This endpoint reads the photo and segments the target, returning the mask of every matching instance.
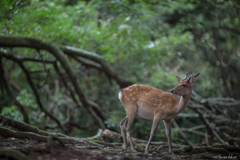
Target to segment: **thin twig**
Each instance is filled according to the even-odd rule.
[[[185,134],[180,130],[178,125],[174,119],[172,122],[172,123],[174,127],[178,130],[180,135],[188,145],[192,145],[192,144],[187,138]]]

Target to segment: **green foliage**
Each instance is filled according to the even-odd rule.
[[[40,117],[40,113],[41,113],[39,108],[38,107],[32,94],[28,92],[28,91],[24,89],[24,90],[20,91],[22,92],[15,98],[18,100],[20,104],[22,104],[29,115],[31,124],[34,125],[42,123],[43,121]],[[7,106],[3,107],[1,114],[7,117],[9,117],[18,120],[23,121],[23,117],[16,105],[9,105],[11,106]]]
[[[28,93],[28,91],[24,89],[21,91],[21,92],[16,98],[22,105],[26,106],[29,110],[30,112],[32,108],[34,110],[38,109],[37,105],[32,94]]]
[[[17,107],[18,106],[13,105],[9,107],[5,107],[3,108],[1,113],[3,116],[10,117],[17,120],[22,121],[23,121],[23,119],[22,115],[19,111]]]

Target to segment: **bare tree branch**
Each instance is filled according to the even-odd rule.
[[[60,128],[64,131],[66,131],[65,129],[58,120],[45,109],[42,104],[40,98],[36,89],[32,80],[28,71],[23,64],[23,62],[15,57],[11,55],[7,55],[7,54],[1,51],[0,52],[0,56],[2,56],[6,58],[10,59],[18,63],[18,64],[25,74],[27,80],[36,98],[36,101],[40,108],[43,112],[57,123]]]
[[[176,121],[174,120],[173,119],[172,123],[174,127],[178,130],[180,135],[188,145],[192,145],[192,144],[187,138],[185,134],[180,130],[178,125]]]
[[[11,87],[16,91],[19,93],[21,92],[21,88],[14,82],[10,75],[10,73],[14,67],[15,67],[16,63],[12,63],[12,64],[11,68],[7,71],[5,73],[6,79]]]
[[[93,52],[85,51],[87,50],[78,49],[73,47],[65,46],[59,46],[60,48],[64,53],[68,55],[86,58],[95,62],[101,65],[101,69],[110,79],[114,79],[119,85],[122,88],[126,87],[132,84],[134,83],[129,81],[128,81],[124,79],[118,75],[112,70],[111,69],[103,58],[97,54]]]
[[[240,105],[240,101],[236,100],[233,98],[226,98],[222,97],[212,98],[204,98],[199,95],[194,91],[192,91],[192,95],[194,96],[191,96],[191,100],[192,98],[193,100],[198,102],[202,104],[204,103],[208,103],[214,105],[230,106]]]
[[[192,108],[193,110],[199,114],[199,117],[202,121],[206,127],[212,138],[214,138],[214,137],[220,142],[224,144],[225,144],[225,141],[223,140],[222,139],[210,125],[203,115],[198,109]],[[190,105],[189,107],[191,108]]]
[[[36,133],[41,135],[50,136],[59,136],[66,137],[66,135],[61,134],[57,133],[59,134],[51,134],[44,131],[40,130],[36,127],[34,127],[30,125],[20,121],[15,120],[11,118],[6,117],[0,114],[0,122],[2,125],[6,125],[22,131],[27,132],[31,132]]]
[[[89,103],[91,102],[86,98],[79,85],[77,76],[74,71],[71,64],[68,59],[64,55],[63,51],[55,45],[53,44],[49,44],[43,41],[34,38],[30,38],[17,36],[0,36],[0,47],[24,47],[31,48],[39,50],[45,50],[49,52],[58,60],[65,71],[68,75],[74,87],[75,91],[77,94],[84,107],[93,117],[101,128],[104,129],[106,128],[105,125],[94,108],[93,103]],[[37,102],[39,102],[38,99]]]
[[[4,76],[4,71],[2,61],[2,57],[0,54],[0,81],[1,85],[0,86],[4,86],[2,87],[4,88],[6,92],[9,97],[18,108],[21,113],[22,113],[24,121],[25,122],[29,124],[29,118],[27,113],[25,109],[19,102],[12,93],[8,86],[8,84]]]
[[[224,133],[224,137],[225,136],[229,139],[231,140],[240,141],[240,138],[236,138],[232,137],[231,136],[224,132],[223,135]]]

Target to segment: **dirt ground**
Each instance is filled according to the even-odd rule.
[[[8,139],[1,139],[0,146],[9,149],[13,149],[19,151],[27,156],[33,160],[98,160],[109,159],[107,160],[116,159],[116,160],[121,159],[127,160],[134,159],[147,159],[151,160],[158,159],[161,157],[164,159],[171,159],[171,156],[167,152],[167,150],[163,151],[164,153],[160,156],[157,155],[157,153],[149,154],[143,154],[144,146],[140,147],[136,147],[139,152],[123,151],[120,146],[99,148],[94,146],[88,145],[84,146],[75,144],[76,145],[65,145],[64,147],[61,145],[56,143],[50,145],[46,143],[26,140],[21,140],[10,138]],[[5,160],[7,157],[0,157]]]
[[[150,154],[144,154],[144,150],[145,144],[140,144],[136,145],[136,150],[139,152],[133,152],[129,150],[126,151],[121,149],[121,144],[114,144],[110,146],[106,146],[105,144],[103,148],[87,144],[83,145],[73,144],[62,144],[58,142],[50,143],[39,142],[28,140],[22,140],[11,138],[6,139],[0,139],[0,152],[0,160],[11,160],[15,159],[20,160],[28,158],[32,160],[102,160],[106,159],[109,160],[113,159],[120,160],[128,160],[137,159],[141,160],[143,159],[152,160],[159,159],[163,160],[180,159],[240,159],[239,153],[240,149],[235,147],[232,151],[232,152],[227,150],[223,151],[222,148],[215,148],[211,150],[207,151],[202,149],[202,152],[197,152],[190,148],[186,147],[183,149],[175,147],[173,148],[176,153],[173,155],[168,154],[168,145],[162,145],[159,146],[155,145],[151,145],[150,150]],[[6,154],[3,153],[12,150],[17,151]],[[19,153],[26,157],[22,157],[16,153]],[[195,152],[187,152],[191,150]],[[3,148],[8,150],[2,150]]]

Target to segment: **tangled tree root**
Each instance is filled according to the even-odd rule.
[[[5,160],[11,159],[12,160],[12,159],[15,160],[30,160],[29,157],[28,157],[24,154],[19,151],[11,149],[1,148],[0,151],[0,158],[3,158]]]

